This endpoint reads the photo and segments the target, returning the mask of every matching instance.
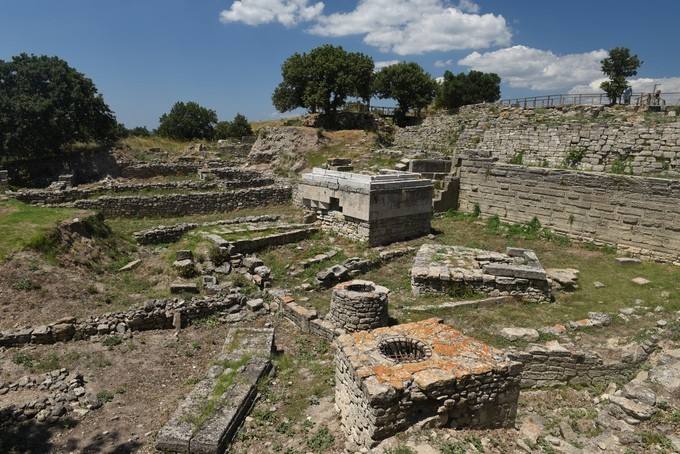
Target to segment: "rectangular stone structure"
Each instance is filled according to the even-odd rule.
[[[155,448],[163,452],[201,454],[217,454],[225,451],[251,409],[257,395],[257,383],[271,368],[270,356],[274,340],[274,330],[270,328],[234,328],[228,332],[222,352],[218,358],[218,363],[227,364],[243,364],[237,371],[228,369],[215,374],[209,374],[197,384],[158,433]],[[232,383],[221,396],[215,395],[215,386],[226,375],[232,375]],[[206,404],[212,399],[220,399],[213,413],[206,414]]]
[[[312,172],[303,175],[296,194],[297,201],[309,210],[315,211],[321,222],[322,228],[359,241],[366,241],[372,246],[418,237],[429,233],[432,213],[432,181],[419,178],[418,174],[385,170],[376,175],[368,175],[314,168]]]
[[[522,369],[521,363],[510,360],[501,352],[465,335],[434,318],[427,320],[343,335],[337,338],[335,402],[341,417],[342,428],[346,436],[349,450],[375,447],[380,441],[403,431],[416,424],[426,427],[446,427],[484,429],[513,427],[516,416]]]
[[[552,300],[550,285],[546,273],[536,255],[533,251],[519,248],[507,248],[506,254],[459,246],[450,246],[431,244],[424,244],[419,250],[411,270],[412,292],[416,295],[435,293],[463,294],[470,291],[484,293],[494,297],[499,296],[512,296],[526,301],[543,302]]]

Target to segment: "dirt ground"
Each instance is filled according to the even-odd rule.
[[[14,381],[24,375],[38,374],[50,369],[63,367],[80,373],[85,377],[87,389],[110,400],[101,407],[77,419],[71,418],[52,426],[35,422],[26,426],[18,426],[0,435],[0,452],[30,452],[34,453],[57,452],[153,452],[153,437],[197,381],[203,377],[212,360],[222,347],[229,326],[205,324],[186,328],[177,338],[171,330],[140,332],[118,345],[107,347],[100,342],[81,341],[8,350],[0,354],[0,381]],[[19,356],[32,358],[32,367],[15,363]]]

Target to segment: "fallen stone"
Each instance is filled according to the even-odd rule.
[[[656,409],[649,405],[629,399],[625,397],[614,395],[616,396],[610,396],[610,402],[618,406],[627,414],[638,420],[648,420],[656,413]]]
[[[524,328],[508,327],[502,329],[500,333],[501,337],[511,341],[522,340],[530,341],[535,341],[539,339],[539,333],[536,329]]]
[[[170,289],[171,294],[186,293],[192,293],[197,294],[199,293],[199,289],[196,283],[189,283],[177,282],[171,284]]]
[[[640,264],[641,260],[636,258],[626,257],[616,257],[616,262],[622,265],[629,265]]]
[[[550,268],[545,270],[547,277],[558,285],[554,286],[558,289],[567,290],[573,290],[577,288],[577,282],[578,278],[579,270],[571,268],[560,269]]]
[[[607,286],[603,283],[598,281],[595,281],[593,285],[594,285],[594,287],[598,289],[606,287]]]
[[[121,272],[133,270],[141,264],[141,259],[137,259],[132,261],[120,268],[119,269],[118,271]]]
[[[649,284],[650,282],[652,282],[647,279],[642,277],[636,277],[631,280],[631,282],[641,286]]]
[[[262,308],[264,303],[263,299],[259,298],[257,299],[253,299],[246,301],[246,305],[250,310],[254,312]]]

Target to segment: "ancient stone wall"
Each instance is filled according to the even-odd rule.
[[[426,150],[451,154],[470,149],[485,151],[502,162],[513,162],[548,167],[572,167],[582,170],[626,172],[638,175],[680,175],[680,121],[664,118],[656,122],[649,121],[644,114],[629,107],[575,106],[545,109],[529,109],[488,105],[464,106],[456,115],[437,114],[426,118],[422,125],[398,129],[395,138],[395,147]]]
[[[489,159],[463,158],[460,169],[460,207],[462,211],[472,212],[477,204],[483,217],[498,215],[502,220],[515,223],[525,223],[536,217],[544,227],[571,237],[600,244],[616,245],[619,249],[640,256],[673,261],[680,258],[680,181],[676,180],[537,168],[499,163]]]
[[[210,192],[146,196],[125,196],[117,197],[105,196],[93,199],[79,200],[73,204],[76,208],[98,210],[106,216],[139,217],[150,216],[183,216],[183,215],[231,211],[240,208],[259,207],[271,204],[280,204],[287,203],[291,196],[291,187],[284,185],[273,185],[265,187],[221,192]]]
[[[120,162],[121,171],[120,176],[126,178],[134,178],[143,179],[164,176],[191,175],[195,174],[202,165],[198,163],[161,162]]]
[[[124,312],[103,314],[98,316],[91,316],[81,320],[70,317],[62,319],[51,324],[0,332],[0,347],[16,347],[28,344],[50,344],[88,338],[96,335],[125,334],[126,332],[159,329],[180,328],[174,324],[186,325],[189,321],[200,318],[238,306],[242,306],[245,302],[246,298],[238,293],[231,293],[225,297],[213,298],[197,298],[187,301],[177,299],[161,300],[151,300],[142,306]]]
[[[648,341],[640,344],[630,344],[612,353],[613,357],[605,359],[599,354],[591,350],[586,351],[581,349],[569,348],[554,341],[541,345],[531,345],[523,351],[509,353],[509,358],[522,363],[521,386],[524,388],[572,385],[605,385],[613,381],[625,381],[635,372],[640,364],[645,361],[655,347],[654,343]]]

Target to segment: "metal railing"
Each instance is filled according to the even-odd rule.
[[[530,97],[506,99],[498,101],[498,104],[518,107],[533,108],[551,107],[571,105],[608,105],[611,103],[609,98],[605,93],[597,94],[568,94],[546,95]],[[634,105],[659,106],[665,106],[680,105],[680,93],[674,92],[669,93],[663,93],[657,99],[653,93],[634,93],[627,104]],[[622,98],[619,102],[624,103]]]
[[[366,104],[362,103],[355,102],[351,102],[343,106],[340,110],[347,112],[368,112],[376,114],[381,116],[392,117],[394,116],[397,109],[396,107],[370,106]],[[416,112],[409,110],[405,116],[417,116]]]

